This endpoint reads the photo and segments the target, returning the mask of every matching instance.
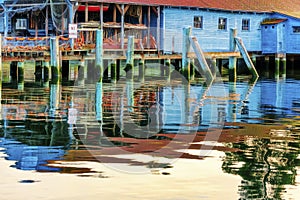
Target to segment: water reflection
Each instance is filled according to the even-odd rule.
[[[142,83],[122,80],[115,84],[105,83],[86,83],[77,85],[67,84],[63,82],[52,83],[47,87],[32,84],[28,86],[26,82],[22,90],[5,83],[2,91],[0,145],[7,155],[6,159],[16,161],[15,167],[26,170],[79,172],[81,170],[68,169],[49,164],[56,164],[57,160],[72,161],[93,161],[105,163],[128,163],[130,168],[141,166],[150,169],[173,167],[170,163],[170,159],[179,158],[200,160],[206,157],[187,152],[180,152],[185,149],[195,150],[204,149],[208,151],[217,150],[226,152],[222,167],[224,172],[241,176],[243,180],[240,186],[240,195],[242,199],[261,198],[280,198],[287,185],[295,185],[296,169],[299,165],[299,132],[297,128],[299,124],[297,120],[300,110],[300,94],[294,92],[299,88],[300,81],[290,79],[282,80],[262,80],[251,82],[222,83],[218,82],[207,85],[201,82],[196,82],[192,84],[183,83],[178,80],[167,82],[163,80],[148,80],[146,76]],[[141,154],[150,156],[139,160],[130,158],[132,154]],[[214,146],[219,142],[224,142],[223,146]],[[279,128],[273,125],[286,125]],[[262,125],[264,129],[256,129]],[[90,169],[82,169],[83,173]]]
[[[290,130],[281,130],[271,129],[271,131],[267,133],[268,138],[255,136],[250,137],[246,137],[244,141],[236,143],[227,143],[227,146],[238,150],[235,152],[226,152],[226,156],[223,163],[222,168],[224,172],[241,176],[243,180],[239,186],[239,190],[241,199],[282,199],[282,195],[286,192],[286,186],[295,184],[296,173],[297,169],[300,165],[300,161],[298,156],[300,152],[300,132],[294,129]],[[245,132],[249,131],[251,135],[250,129],[245,124],[244,130]]]

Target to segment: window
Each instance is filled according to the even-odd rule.
[[[250,19],[242,19],[242,31],[250,31]]]
[[[201,16],[194,16],[194,28],[203,28],[203,17]]]
[[[23,30],[27,29],[27,19],[26,19],[18,18],[20,19],[16,19],[16,29],[18,29],[21,30],[19,29]]]
[[[226,30],[227,28],[227,18],[219,18],[218,27],[219,30]]]
[[[293,28],[293,33],[299,33],[300,35],[300,26],[295,26],[291,27]]]

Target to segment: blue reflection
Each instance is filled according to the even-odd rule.
[[[42,171],[53,172],[60,171],[60,168],[51,167],[46,165],[48,160],[61,160],[65,153],[64,147],[56,146],[30,146],[17,141],[13,139],[0,138],[0,147],[4,148],[4,152],[8,156],[4,159],[16,161],[15,166],[17,169],[26,170],[31,170]]]

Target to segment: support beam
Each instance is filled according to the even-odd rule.
[[[85,68],[88,66],[85,66],[85,62],[86,61],[82,60],[80,62],[79,60],[78,67],[78,85],[84,85],[85,73]]]
[[[206,82],[210,84],[213,80],[214,78],[208,65],[206,61],[206,59],[202,50],[196,38],[197,37],[190,37],[190,40],[193,48],[200,64],[201,69],[198,69],[199,72],[203,72],[203,76],[205,77],[207,81]]]
[[[101,3],[100,6],[100,29],[103,30],[103,3]]]
[[[124,5],[123,3],[121,6],[121,49],[124,49],[124,45],[125,29],[125,24],[124,20],[125,16]]]
[[[58,36],[50,38],[50,61],[52,72],[52,78],[53,80],[57,80],[60,79],[61,73],[60,59],[59,44],[59,37]]]
[[[117,83],[117,64],[116,60],[112,60],[110,64],[111,74],[111,83]]]
[[[191,27],[187,27],[189,28],[183,28],[183,33],[182,50],[182,73],[184,77],[188,80],[190,80],[190,61],[188,57],[188,54],[190,50],[190,41],[191,31]]]
[[[167,81],[170,82],[171,80],[171,60],[170,59],[166,59],[165,61],[166,71]]]
[[[147,46],[148,50],[150,47],[150,30],[151,26],[150,28],[151,20],[151,6],[148,6],[147,21]]]
[[[145,80],[145,63],[144,59],[140,59],[139,64],[139,81],[143,83]]]
[[[249,55],[241,39],[239,38],[235,38],[235,41],[241,53],[242,57],[243,57],[246,64],[248,68],[252,75],[252,79],[254,80],[258,78],[259,76],[255,68],[254,64],[253,64]]]
[[[49,61],[44,61],[43,64],[43,78],[42,76],[43,80],[44,86],[49,87],[50,71],[50,65]]]
[[[24,63],[23,61],[19,61],[17,64],[18,68],[18,90],[24,90]]]
[[[74,22],[74,5],[71,3],[69,3],[68,6],[69,13],[69,17],[68,21],[69,19],[69,24],[73,24]],[[74,46],[74,40],[72,37],[70,40],[70,46],[73,50]],[[70,30],[69,31],[70,33]]]
[[[126,73],[126,77],[129,79],[133,79],[134,75],[134,36],[129,36],[128,39],[127,53],[126,58],[126,67],[125,69]]]
[[[85,22],[88,22],[89,21],[88,14],[89,14],[88,9],[88,4],[86,1],[85,6]]]
[[[286,57],[285,55],[282,59],[281,57],[282,69],[282,78],[285,79],[286,77],[286,68],[287,60],[286,62]]]
[[[159,53],[160,49],[160,25],[161,21],[160,14],[160,6],[158,6],[157,9],[157,31],[156,29],[157,35],[157,39],[156,37],[157,45],[157,49]]]
[[[49,14],[49,6],[46,6],[45,19],[45,36],[48,37],[49,31],[49,22],[48,18]],[[46,40],[46,44],[48,47],[49,42],[48,44],[48,40]]]

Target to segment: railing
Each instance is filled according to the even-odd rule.
[[[50,49],[49,45],[51,37],[3,37],[3,41],[2,52],[10,52],[43,51],[49,51]],[[79,30],[77,39],[71,39],[62,35],[56,37],[59,37],[59,46],[60,50],[64,51],[79,50],[87,50],[95,48],[95,39],[94,34],[96,29],[94,30],[88,29],[90,30]],[[111,37],[106,36],[103,40],[103,48],[109,50],[123,50],[127,48],[128,38],[129,34],[122,39]],[[141,37],[136,37],[134,41],[134,50],[142,50],[149,49],[153,50],[157,49],[155,38],[151,34],[149,40],[147,36]]]

